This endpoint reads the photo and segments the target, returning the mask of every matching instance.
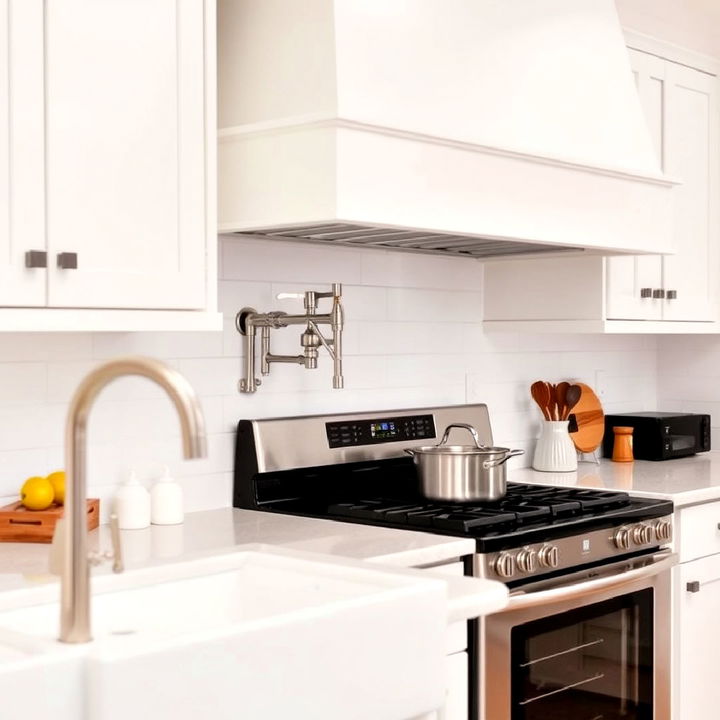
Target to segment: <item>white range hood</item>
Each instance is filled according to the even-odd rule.
[[[367,245],[428,252],[449,252],[481,257],[582,248],[605,253],[672,253],[672,181],[662,175],[642,113],[613,0],[219,0],[219,210],[221,231],[323,242]]]

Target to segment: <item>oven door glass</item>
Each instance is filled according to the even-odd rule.
[[[512,720],[555,720],[562,718],[577,720],[653,720],[653,589],[645,589],[640,591],[514,627],[511,635],[512,679]]]

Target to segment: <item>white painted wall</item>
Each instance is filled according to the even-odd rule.
[[[720,2],[716,0],[615,0],[617,10],[623,26],[706,55],[720,58]]]
[[[658,339],[658,410],[671,411],[709,413],[712,418],[712,447],[716,450],[720,449],[720,338],[715,336],[669,336]]]
[[[93,366],[118,354],[141,353],[163,358],[186,375],[201,396],[209,432],[209,458],[201,461],[181,461],[177,420],[168,400],[149,381],[126,378],[105,389],[90,419],[89,484],[93,494],[108,499],[129,466],[135,467],[142,478],[151,478],[158,462],[167,463],[184,484],[189,511],[225,506],[231,503],[234,427],[239,418],[481,402],[489,403],[496,443],[531,448],[539,426],[539,413],[530,402],[529,387],[532,380],[578,378],[603,390],[606,409],[620,410],[654,409],[656,386],[656,341],[653,337],[485,335],[481,326],[482,264],[469,260],[361,249],[329,248],[299,244],[230,238],[221,240],[220,306],[226,317],[224,333],[0,334],[0,501],[10,502],[27,475],[43,474],[62,466],[63,425],[67,404],[78,381]],[[240,338],[232,325],[236,311],[247,304],[260,310],[300,308],[299,301],[274,301],[275,293],[325,287],[332,281],[343,281],[347,322],[345,337],[345,391],[331,390],[331,365],[324,357],[317,372],[294,366],[276,366],[255,396],[239,395],[235,387],[241,371]],[[276,352],[298,353],[299,329],[278,330]]]

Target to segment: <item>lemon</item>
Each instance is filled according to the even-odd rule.
[[[51,483],[54,491],[54,501],[58,504],[63,505],[65,497],[65,483],[66,475],[64,471],[60,470],[59,471],[55,471],[49,474],[46,479]]]
[[[20,493],[22,505],[31,510],[44,510],[52,505],[54,498],[54,492],[52,484],[44,477],[35,476],[27,479],[23,485]]]

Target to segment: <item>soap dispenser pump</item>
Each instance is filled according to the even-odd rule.
[[[173,525],[180,524],[184,521],[183,492],[182,487],[170,476],[168,467],[164,466],[163,474],[152,487],[151,494],[151,523],[157,525]]]
[[[141,529],[146,528],[150,525],[151,513],[150,493],[138,480],[135,472],[131,471],[128,478],[119,488],[114,499],[119,528],[124,530]]]

